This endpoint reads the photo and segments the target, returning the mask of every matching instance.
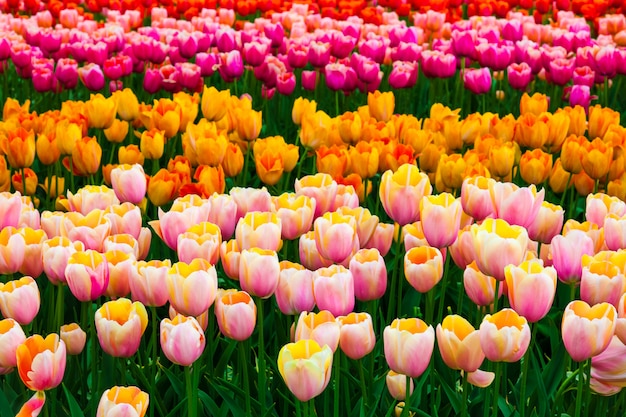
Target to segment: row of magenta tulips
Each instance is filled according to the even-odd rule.
[[[606,193],[623,196],[624,157],[619,112],[601,106],[565,108],[549,113],[547,96],[522,97],[518,118],[487,113],[460,118],[459,111],[435,104],[426,120],[396,113],[393,93],[369,94],[367,107],[332,118],[306,99],[297,100],[290,116],[300,128],[298,136],[261,138],[267,124],[249,99],[207,87],[202,97],[181,93],[146,106],[129,90],[84,101],[66,101],[60,110],[37,113],[11,99],[5,103],[0,129],[3,159],[1,208],[0,267],[5,283],[0,286],[2,386],[0,404],[4,414],[35,415],[198,415],[373,415],[414,412],[423,415],[488,415],[610,412],[623,409],[626,302],[625,202]]]
[[[109,11],[105,25],[84,18],[72,9],[65,10],[56,26],[50,12],[42,11],[27,19],[4,15],[0,18],[0,52],[6,96],[14,97],[25,84],[39,93],[65,92],[65,97],[86,98],[87,91],[111,92],[128,87],[154,94],[159,92],[200,91],[206,79],[210,78],[212,83],[270,98],[276,93],[286,96],[307,92],[335,96],[386,89],[405,89],[407,112],[415,113],[412,98],[434,93],[444,104],[475,109],[489,99],[489,106],[509,113],[512,109],[496,103],[506,97],[519,97],[520,91],[550,89],[553,109],[560,107],[563,100],[586,107],[599,97],[603,105],[620,106],[619,95],[626,51],[623,46],[626,26],[624,15],[609,15],[598,18],[598,34],[584,19],[567,12],[558,12],[555,25],[538,23],[521,13],[512,13],[505,19],[476,17],[449,24],[444,13],[415,14],[411,25],[390,12],[383,25],[374,25],[359,19],[335,20],[308,13],[306,7],[295,6],[291,11],[273,14],[271,19],[258,18],[237,30],[232,27],[234,15],[226,13],[206,13],[189,21],[169,18],[165,9],[152,8],[151,26],[144,27],[135,13]],[[482,101],[464,93],[466,89],[475,95],[485,96]],[[61,104],[47,98],[43,102]],[[80,82],[85,88],[76,89]]]

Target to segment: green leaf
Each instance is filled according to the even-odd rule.
[[[220,409],[215,402],[208,394],[203,391],[198,391],[198,397],[206,410],[208,411],[210,416],[216,416],[220,415]]]
[[[437,372],[436,376],[439,381],[439,385],[445,393],[449,403],[453,407],[454,411],[458,414],[461,409],[462,405],[462,398],[460,394],[453,390],[452,386],[445,382]]]
[[[171,384],[174,391],[179,398],[186,397],[185,387],[183,383],[184,378],[178,376],[173,373],[172,370],[166,367],[161,368],[166,375]]]
[[[78,403],[74,397],[68,389],[65,384],[62,384],[63,389],[68,402],[71,417],[84,417],[84,414]]]
[[[0,392],[0,415],[4,416],[8,416],[15,415],[14,411],[12,409],[9,401],[6,395],[5,394],[5,389],[3,388]]]
[[[241,406],[237,399],[233,398],[233,391],[219,384],[215,384],[213,387],[228,406],[233,415],[241,415],[245,414],[245,410]]]

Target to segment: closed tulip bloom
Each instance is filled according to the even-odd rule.
[[[624,371],[626,368],[626,345],[615,335],[611,341],[607,349],[601,353],[591,358],[591,373],[590,388],[596,393],[605,396],[609,396],[621,392],[626,383],[626,375]]]
[[[237,205],[237,220],[241,219],[249,212],[271,212],[272,203],[270,194],[265,187],[259,189],[257,188],[251,188],[233,187],[230,191],[229,195],[233,198]],[[273,221],[273,217],[269,216],[269,220]]]
[[[142,336],[148,324],[148,319],[145,307],[139,302],[131,302],[131,300],[125,298],[121,298],[114,301],[110,301],[103,304],[95,313],[95,325],[100,345],[105,352],[111,356],[127,358],[135,354],[140,344]]]
[[[396,222],[402,226],[419,220],[419,205],[423,196],[432,194],[432,187],[429,179],[426,174],[419,172],[419,170],[415,165],[405,164],[398,168],[395,173],[390,170],[386,171],[381,178],[380,189],[380,198],[386,213]]]
[[[160,342],[163,352],[170,361],[181,366],[190,366],[201,356],[206,344],[206,340],[203,329],[194,317],[187,317],[179,314],[172,320],[166,318],[161,321],[160,330]]]
[[[36,282],[31,276],[25,276],[17,280],[11,281],[5,284],[0,284],[0,310],[5,318],[12,318],[20,324],[25,325],[30,324],[38,313],[40,308],[40,293]]]
[[[407,280],[418,292],[425,293],[431,290],[441,279],[443,275],[443,256],[437,248],[427,246],[413,247],[404,255],[404,272]]]
[[[561,328],[563,341],[566,349],[574,361],[580,362],[593,357],[601,353],[608,347],[615,332],[616,324],[617,312],[614,306],[608,303],[603,303],[597,304],[591,307],[586,302],[579,300],[574,300],[568,304],[564,311]]]
[[[22,127],[7,130],[5,138],[0,146],[1,149],[7,157],[9,165],[15,169],[29,167],[33,164],[36,151],[35,133],[31,130],[27,130]]]
[[[36,391],[43,391],[57,387],[61,382],[65,373],[66,359],[66,349],[65,344],[60,338],[58,334],[49,334],[45,339],[40,335],[36,334],[26,339],[17,349],[16,353],[18,373],[23,383],[30,389]]]
[[[73,253],[69,258],[65,273],[66,280],[73,295],[80,301],[91,301],[95,300],[104,294],[108,286],[109,278],[108,264],[106,260],[105,256],[93,250],[85,250],[87,251]]]
[[[67,198],[70,206],[70,211],[75,211],[80,213],[84,216],[86,216],[95,209],[101,210],[105,210],[114,205],[120,204],[120,202],[116,195],[114,190],[104,185],[98,186],[89,185],[79,189],[75,194],[68,190]]]
[[[136,272],[130,275],[129,280],[129,286],[131,291],[132,299],[138,301],[147,306],[154,307],[160,307],[164,305],[168,302],[169,298],[167,287],[167,275],[171,267],[171,261],[167,259],[163,261],[158,260],[144,261],[137,262],[136,267]]]
[[[226,337],[239,341],[243,341],[249,338],[253,333],[256,323],[256,318],[257,308],[251,296],[244,291],[232,290],[219,291],[218,295],[215,301],[215,314],[220,331]]]
[[[43,264],[42,255],[43,243],[47,238],[46,233],[40,229],[35,230],[29,227],[25,227],[18,229],[18,232],[24,236],[26,246],[25,247],[24,259],[19,271],[20,273],[34,277],[39,277],[43,271]]]
[[[273,202],[277,217],[279,218],[282,225],[281,232],[284,239],[292,240],[298,238],[303,234],[309,231],[313,223],[313,218],[315,211],[316,204],[314,199],[305,195],[298,196],[294,193],[284,193],[277,197],[273,197]]]
[[[72,355],[76,355],[80,354],[83,350],[85,346],[86,340],[86,332],[81,329],[77,323],[72,323],[70,324],[62,325],[60,329],[60,336],[66,345],[67,354]]]
[[[331,266],[333,262],[323,257],[318,250],[315,238],[315,233],[311,231],[300,236],[299,243],[299,258],[302,265],[308,269],[314,271],[320,268]]]
[[[333,354],[332,350],[327,346],[322,347],[313,340],[301,340],[295,343],[290,343],[286,345],[280,350],[277,361],[279,371],[285,383],[292,393],[301,401],[308,401],[322,393],[328,384],[330,380],[332,366]]]
[[[120,202],[129,202],[135,204],[139,204],[145,196],[147,188],[147,183],[144,171],[142,166],[138,164],[131,165],[119,165],[111,171],[111,181],[113,189]]]
[[[276,300],[279,308],[283,314],[290,315],[300,314],[303,311],[312,311],[315,305],[315,300],[313,292],[313,272],[303,267],[302,265],[288,261],[280,261],[280,272],[278,285],[275,292]]]
[[[552,155],[543,151],[540,149],[536,149],[527,151],[522,155],[519,164],[521,178],[529,184],[535,184],[535,185],[543,183],[548,177],[552,168]]]
[[[333,352],[338,348],[340,337],[340,324],[335,318],[333,314],[326,310],[322,310],[318,313],[310,312],[311,313],[303,312],[301,313],[296,324],[294,336],[295,341],[306,339],[310,339],[314,340],[321,346],[327,345]]]
[[[111,235],[106,238],[103,245],[104,252],[116,252],[124,254],[128,256],[116,258],[121,262],[123,257],[125,261],[129,256],[134,262],[139,256],[139,242],[130,234],[121,233],[119,234]],[[113,258],[109,258],[110,264]]]
[[[604,238],[606,246],[610,250],[617,250],[626,248],[626,215],[620,217],[618,215],[611,213],[606,216],[604,220]]]
[[[584,232],[587,236],[591,238],[593,242],[593,248],[594,252],[590,254],[597,253],[605,249],[604,240],[604,231],[601,225],[600,226],[594,223],[587,221],[583,222],[579,222],[574,219],[568,219],[564,225],[562,234],[567,236],[571,231],[578,230]]]
[[[430,362],[435,340],[435,332],[433,328],[421,320],[416,318],[409,318],[405,319],[395,319],[391,324],[385,328],[383,333],[385,358],[390,369],[413,378],[419,377],[426,369]]]
[[[583,171],[590,177],[595,180],[598,180],[605,177],[609,170],[611,162],[613,159],[613,146],[609,144],[604,143],[601,138],[597,137],[592,142],[586,143],[582,149],[582,163]]]
[[[544,244],[549,244],[553,238],[561,232],[563,226],[564,216],[564,212],[563,207],[544,201],[535,219],[528,229],[529,239],[540,242]]]
[[[519,225],[527,228],[534,220],[544,200],[545,189],[537,190],[534,184],[527,187],[519,187],[512,183],[505,183],[495,182],[490,189],[492,198],[495,206],[495,217],[503,219],[512,225]]]
[[[66,283],[65,272],[68,260],[72,254],[78,251],[84,251],[84,244],[79,241],[72,242],[69,238],[58,236],[44,241],[42,245],[42,250],[43,270],[47,278],[55,285]]]
[[[582,270],[581,259],[584,254],[591,255],[595,253],[593,240],[584,232],[580,230],[572,230],[565,235],[558,235],[553,238],[550,243],[553,261],[553,265],[557,272],[558,279],[565,283],[575,283],[580,281],[582,274]]]
[[[461,202],[463,209],[469,216],[473,217],[476,221],[480,221],[492,215],[495,211],[495,207],[489,190],[490,190],[495,180],[489,178],[478,176],[479,177],[466,178],[463,182],[461,189]]]
[[[96,417],[144,417],[148,408],[149,400],[149,395],[145,392],[141,391],[138,387],[132,386],[127,387],[117,386],[112,387],[112,388],[105,390],[99,402]]]
[[[184,233],[193,225],[200,222],[207,215],[209,208],[207,203],[205,206],[206,200],[203,200],[202,206],[195,206],[187,207],[182,205],[178,207],[173,206],[167,213],[159,209],[159,221],[149,221],[150,225],[166,244],[170,249],[177,250],[178,239],[180,235]]]
[[[238,281],[239,279],[239,273],[241,252],[237,243],[236,239],[232,239],[228,241],[223,241],[220,246],[220,258],[224,271],[229,278]]]
[[[275,213],[269,212],[248,212],[238,223],[235,232],[236,239],[239,246],[240,250],[244,250],[254,248],[258,248],[277,251],[281,244],[281,238],[282,222]]]
[[[624,274],[624,262],[626,257],[626,253],[616,254],[614,255],[609,252],[601,252],[593,256],[583,255],[581,260],[582,268],[582,272],[580,284],[580,299],[591,305],[607,302],[617,307],[621,297],[626,291],[626,278]]]
[[[480,326],[480,343],[483,351],[487,359],[494,362],[516,362],[524,355],[529,345],[531,336],[530,328],[526,319],[518,314],[513,309],[504,309],[492,315],[489,314],[485,316]]]
[[[496,279],[481,272],[478,268],[475,261],[473,261],[464,268],[463,279],[464,288],[469,298],[478,306],[489,306],[495,301],[496,283]],[[504,289],[502,285],[500,285],[498,293],[498,299],[502,294]]]
[[[337,193],[338,184],[334,181],[330,175],[322,173],[318,173],[316,174],[303,177],[295,180],[295,189],[296,195],[304,195],[314,199],[316,201],[314,219],[329,211],[333,204]]]
[[[211,265],[215,265],[219,259],[220,253],[219,251],[222,240],[220,228],[215,224],[208,222],[203,222],[189,228],[187,232],[180,234],[178,237],[177,249],[179,260],[183,262],[190,263],[193,259],[200,258],[207,260]]]
[[[543,262],[539,260],[530,260],[522,263],[518,266],[512,265],[505,266],[505,273],[508,293],[508,297],[511,307],[519,314],[532,323],[536,322],[543,318],[549,311],[552,305],[556,291],[557,277],[557,271],[552,267],[543,267]]]
[[[525,257],[528,243],[528,235],[526,230],[520,226],[511,226],[505,220],[499,219],[485,219],[481,225],[474,224],[470,227],[474,244],[474,249],[477,255],[476,263],[480,271],[501,281],[505,279],[504,268],[510,264],[519,265]]]
[[[449,193],[442,193],[435,196],[425,196],[420,203],[420,217],[425,238],[431,246],[438,248],[443,248],[452,244],[456,240],[459,231],[462,211],[461,198],[457,199]]]
[[[17,272],[22,265],[23,262],[26,245],[24,237],[13,227],[9,226],[3,228],[0,232],[0,274],[12,274]]]
[[[314,232],[317,248],[320,254],[325,258],[337,263],[341,263],[352,254],[354,247],[358,247],[358,236],[356,228],[356,219],[352,216],[343,215],[337,212],[328,212],[314,221]]]
[[[438,324],[436,331],[438,347],[443,360],[448,367],[455,370],[462,370],[465,372],[476,372],[483,362],[485,357],[480,342],[480,331],[475,329],[466,319],[458,315],[448,315],[443,319],[442,323]]]
[[[395,399],[399,401],[404,401],[406,398],[406,375],[400,374],[391,370],[386,374],[386,384],[389,392],[391,396]],[[410,380],[409,396],[413,394],[414,388],[414,383],[412,377]]]
[[[241,252],[239,271],[239,280],[243,290],[254,296],[262,298],[268,298],[273,295],[278,284],[280,272],[280,267],[278,257],[275,251],[257,248],[252,248]]]
[[[393,92],[382,93],[377,91],[373,93],[368,93],[368,107],[371,116],[378,121],[386,122],[391,119],[392,115],[394,114],[395,104],[395,97]]]
[[[354,360],[361,359],[372,351],[376,342],[371,315],[367,313],[350,313],[349,315],[337,317],[337,321],[341,324],[339,341],[341,350],[350,358]]]
[[[85,108],[87,117],[89,122],[89,126],[98,129],[104,129],[110,127],[114,120],[117,110],[117,101],[112,97],[105,98],[102,94],[92,94],[89,101],[86,102]]]
[[[205,85],[201,101],[201,110],[204,117],[210,121],[216,121],[221,119],[226,113],[229,108],[225,105],[230,97],[230,90],[225,90],[219,91],[214,87],[206,87]]]
[[[547,112],[548,108],[548,97],[544,94],[536,93],[531,96],[525,92],[520,101],[520,114],[526,114],[530,113],[539,116],[542,112]]]
[[[66,214],[61,223],[61,235],[67,237],[73,241],[81,241],[84,245],[86,249],[91,250],[101,251],[103,247],[104,239],[110,235],[111,227],[111,223],[103,210],[95,209],[85,216],[77,212],[71,212]]]
[[[72,167],[74,175],[88,176],[96,173],[100,167],[102,153],[102,149],[97,140],[96,137],[88,137],[86,136],[76,142],[75,146],[72,151],[71,156]],[[65,160],[63,165],[66,165]]]
[[[378,299],[384,295],[387,285],[387,271],[384,259],[378,250],[373,248],[371,249],[361,249],[351,259],[349,265],[349,269],[353,276],[355,296],[359,301],[368,301]]]
[[[334,316],[346,315],[353,311],[355,303],[354,288],[354,283],[352,275],[350,271],[341,265],[334,265],[324,268],[320,268],[315,271],[314,284],[314,292],[316,303],[319,309],[324,310],[329,310]]]
[[[603,226],[606,218],[608,214],[614,214],[620,217],[626,215],[626,203],[618,198],[602,193],[588,194],[586,200],[586,205],[585,216],[586,220],[598,225],[599,226]]]
[[[179,262],[174,264],[169,271],[167,277],[167,285],[169,296],[169,301],[178,313],[188,316],[199,316],[213,304],[217,293],[217,274],[214,266],[212,266],[206,259],[196,258],[188,264],[184,262]]]
[[[0,321],[0,368],[9,369],[13,368],[17,365],[16,350],[26,339],[24,332],[18,322],[11,318],[7,318]]]

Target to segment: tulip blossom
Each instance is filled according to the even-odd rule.
[[[383,333],[385,358],[391,370],[415,378],[421,375],[426,369],[430,362],[435,340],[435,332],[433,328],[421,320],[416,318],[409,318],[405,319],[395,319],[392,324],[386,327]]]
[[[179,260],[183,262],[190,263],[193,259],[202,258],[208,261],[211,265],[215,265],[219,259],[219,249],[222,242],[222,238],[220,228],[215,224],[208,222],[203,222],[193,226],[184,233],[178,236],[177,249]]]
[[[313,272],[303,267],[302,265],[288,261],[280,261],[280,272],[278,285],[275,292],[276,300],[279,308],[283,314],[292,315],[299,314],[303,311],[312,311],[315,305],[315,301],[313,291]]]
[[[24,332],[18,322],[11,318],[7,318],[0,321],[0,368],[5,369],[12,369],[17,365],[16,352],[17,349],[26,339]]]
[[[456,315],[448,315],[444,319],[437,327],[436,331],[438,347],[443,360],[450,369],[460,370],[471,373],[476,371],[481,365],[485,357],[480,342],[480,331],[475,329],[467,320],[460,316]]]
[[[386,171],[381,178],[380,189],[380,198],[386,213],[396,222],[402,226],[419,220],[419,207],[421,199],[426,195],[430,195],[433,190],[427,175],[423,173],[414,165],[404,164],[398,168],[395,173],[390,170]]]
[[[114,357],[130,357],[137,351],[143,334],[148,324],[148,319],[145,307],[139,302],[132,302],[124,297],[116,300],[104,303],[102,307],[97,310],[95,314],[95,323],[100,345],[105,352]]]
[[[166,318],[161,321],[160,330],[160,342],[162,350],[168,359],[174,363],[184,366],[190,366],[201,356],[206,344],[206,340],[203,329],[194,317],[187,317],[179,314],[172,320]]]
[[[339,340],[341,350],[350,358],[356,360],[363,358],[373,350],[376,342],[371,315],[367,313],[351,313],[346,316],[341,316],[336,319],[340,324],[340,336]]]
[[[582,272],[580,284],[580,299],[591,305],[607,302],[617,307],[621,297],[626,291],[626,276],[624,275],[626,258],[626,252],[622,251],[616,253],[607,251],[600,252],[594,256],[583,255],[581,262],[582,266]]]
[[[307,196],[315,200],[315,208],[314,219],[329,211],[333,203],[334,203],[337,192],[338,185],[329,174],[319,173],[311,176],[305,176],[295,181],[295,191],[298,196],[303,195]]]
[[[23,235],[17,232],[19,231],[11,226],[3,228],[0,232],[0,274],[12,274],[17,272],[22,265],[23,261],[26,244]]]
[[[143,168],[140,164],[128,165],[122,164],[111,171],[111,183],[116,195],[121,202],[130,202],[134,204],[139,204],[145,196],[147,187],[147,183]]]
[[[30,324],[38,313],[40,308],[40,292],[36,282],[31,276],[25,276],[17,280],[11,281],[5,284],[0,283],[0,310],[5,318],[12,318],[20,324],[25,325]]]
[[[298,196],[292,193],[283,193],[282,195],[273,198],[274,207],[282,225],[281,233],[284,239],[292,240],[298,238],[303,234],[309,231],[313,223],[313,218],[315,211],[316,203],[314,199],[305,195]]]
[[[508,297],[511,307],[519,314],[527,319],[531,323],[538,321],[548,313],[552,305],[556,291],[557,279],[557,271],[552,267],[543,267],[543,262],[540,260],[530,260],[522,263],[518,266],[512,265],[505,266],[505,273],[508,293]]]
[[[237,243],[236,239],[232,239],[228,241],[223,241],[220,246],[220,258],[224,271],[229,278],[235,280],[239,280],[239,275],[241,252]]]
[[[206,259],[196,258],[188,264],[184,262],[178,262],[171,267],[167,275],[167,288],[171,305],[181,314],[189,316],[199,316],[204,312],[212,305],[217,293],[217,274],[214,266],[212,266]]]
[[[44,241],[42,247],[43,271],[52,284],[57,285],[66,282],[65,271],[68,261],[71,255],[76,252],[80,252],[84,251],[84,244],[80,241],[73,242],[68,238],[58,236]]]
[[[125,387],[115,386],[104,391],[100,400],[96,414],[96,417],[109,417],[118,416],[141,417],[145,416],[149,402],[149,395],[138,388],[133,386]]]
[[[359,245],[356,224],[356,219],[352,216],[343,215],[337,212],[329,212],[316,219],[314,223],[314,232],[317,249],[321,256],[334,262],[341,263],[346,260]]]
[[[220,331],[226,337],[239,341],[243,341],[249,338],[252,334],[256,325],[256,320],[257,308],[251,296],[244,291],[238,291],[232,290],[220,290],[215,301],[215,314]]]
[[[526,319],[518,314],[513,309],[503,309],[493,315],[489,314],[485,316],[480,326],[480,344],[484,353],[486,358],[494,362],[516,362],[523,356],[528,348],[530,342],[531,336],[530,328]]]
[[[58,334],[50,334],[45,339],[39,335],[34,335],[26,339],[17,349],[16,353],[18,373],[23,383],[30,389],[36,391],[43,391],[57,387],[61,382],[65,373],[66,357],[66,349],[65,344],[60,338]]]
[[[67,354],[72,355],[76,355],[80,354],[83,350],[85,346],[86,342],[86,332],[80,328],[80,326],[76,323],[72,323],[70,324],[62,325],[60,329],[60,336],[66,345]]]
[[[316,304],[320,310],[329,310],[334,316],[346,315],[353,311],[355,303],[354,286],[353,276],[348,269],[340,265],[333,265],[329,267],[317,269],[314,274],[313,288]]]
[[[148,262],[144,261],[137,262],[136,267],[136,271],[131,274],[129,278],[129,286],[133,300],[139,301],[146,306],[157,307],[163,306],[168,302],[169,298],[167,286],[167,276],[171,266],[171,261],[167,259],[163,261],[153,260]]]
[[[256,248],[241,251],[239,271],[239,279],[242,289],[254,296],[262,298],[269,298],[275,291],[279,281],[280,269],[279,260],[275,251]]]
[[[425,196],[420,203],[420,217],[425,238],[431,246],[438,248],[443,248],[451,245],[456,240],[460,226],[462,210],[461,199],[455,199],[450,193],[442,193],[435,196]]]
[[[400,374],[391,370],[386,374],[386,384],[389,392],[391,396],[395,399],[399,401],[404,401],[406,398],[406,382],[407,378],[406,375]],[[414,383],[412,377],[410,380],[409,395],[412,395],[414,388]]]
[[[359,301],[368,301],[378,299],[384,295],[387,287],[387,271],[384,259],[377,249],[361,249],[351,259],[349,265],[349,269],[353,276],[355,296]]]
[[[404,272],[407,280],[418,292],[425,293],[429,291],[442,279],[443,275],[444,258],[439,249],[428,246],[413,247],[404,255]]]
[[[29,417],[38,416],[42,410],[45,404],[45,400],[46,396],[44,391],[37,391],[22,407],[19,411],[16,417]]]
[[[68,285],[73,295],[80,301],[91,301],[95,300],[104,294],[108,286],[109,280],[109,274],[108,265],[105,256],[93,250],[87,250],[82,252],[76,252],[69,257],[65,273],[65,277]]]
[[[292,393],[301,401],[308,401],[322,393],[330,381],[333,357],[333,351],[326,345],[322,347],[313,340],[300,340],[300,341],[283,346],[279,353],[277,362],[279,371],[285,383]]]
[[[616,324],[617,312],[614,306],[608,303],[603,303],[597,304],[591,307],[585,302],[580,300],[576,300],[569,303],[565,309],[563,316],[561,328],[563,341],[566,349],[574,361],[580,362],[593,357],[601,353],[608,347],[615,332]]]
[[[255,248],[265,249],[275,251],[279,250],[281,243],[281,220],[277,217],[276,213],[268,212],[259,212],[255,211],[246,213],[244,217],[238,221],[235,233],[237,242],[240,250]]]
[[[581,257],[586,254],[589,255],[594,255],[594,244],[592,239],[582,231],[578,230],[573,230],[564,235],[557,235],[552,239],[550,244],[553,260],[553,265],[557,272],[558,279],[562,282],[567,283],[575,283],[581,280],[582,272]]]

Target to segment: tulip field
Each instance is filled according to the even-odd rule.
[[[0,416],[138,417],[221,416],[289,417],[468,416],[499,417],[626,415],[626,256],[626,132],[621,115],[626,109],[626,3],[615,0],[321,0],[317,2],[274,0],[85,0],[0,0]]]

